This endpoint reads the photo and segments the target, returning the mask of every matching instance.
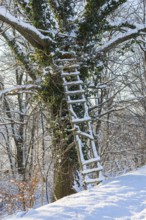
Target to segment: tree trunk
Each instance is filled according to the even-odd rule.
[[[77,153],[75,147],[73,134],[66,131],[65,128],[70,127],[70,124],[68,112],[67,110],[65,120],[60,120],[57,115],[57,120],[55,125],[54,126],[53,130],[54,130],[53,134],[54,134],[53,148],[55,153],[54,158],[54,196],[53,200],[56,200],[68,195],[75,193],[75,190],[73,189],[74,181],[75,174],[78,168],[78,166]],[[64,105],[64,109],[61,109],[66,111],[66,109]]]
[[[53,75],[48,77],[48,78],[44,84],[41,91],[41,95],[44,101],[48,108],[48,110],[51,114],[51,120],[50,125],[52,133],[52,141],[53,145],[52,147],[54,154],[54,181],[53,200],[56,200],[68,195],[75,193],[75,191],[73,188],[75,174],[78,169],[78,164],[77,153],[75,148],[74,139],[73,133],[68,131],[71,127],[69,116],[68,108],[66,102],[62,80],[60,75],[58,73]]]
[[[73,189],[74,182],[75,170],[74,161],[70,158],[71,154],[71,151],[70,151],[66,153],[60,158],[55,160],[55,164],[54,183],[54,191],[53,200],[57,200],[65,196],[72,194],[76,192],[74,188]]]

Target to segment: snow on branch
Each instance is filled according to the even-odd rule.
[[[118,101],[115,103],[132,103],[130,102],[134,103],[138,102],[146,98],[146,95],[142,96],[139,96],[131,98],[130,98],[123,100]]]
[[[96,115],[93,117],[98,119],[108,114],[116,111],[120,111],[126,108],[125,106],[123,107],[115,107],[114,109],[114,107],[109,110],[102,113],[102,114]]]
[[[28,93],[28,90],[37,89],[40,87],[37,85],[30,84],[28,85],[20,85],[5,89],[0,91],[0,97],[2,97],[4,95],[14,95],[20,93],[18,92],[23,92],[27,91]]]
[[[25,125],[26,123],[21,122],[13,120],[9,121],[11,122],[0,122],[0,126],[4,126],[14,124],[20,124]]]
[[[0,20],[8,24],[15,29],[21,34],[34,46],[40,48],[40,47],[44,47],[49,46],[55,42],[48,36],[43,35],[43,34],[32,25],[22,21],[18,19],[14,16],[13,16],[9,13],[5,7],[1,6],[0,7]]]
[[[133,38],[135,38],[140,35],[146,33],[146,24],[137,24],[135,29],[130,30],[125,33],[121,34],[120,34],[116,37],[110,40],[102,46],[100,47],[95,46],[95,48],[94,49],[97,54],[97,56],[102,53],[105,53],[116,47],[116,46]]]

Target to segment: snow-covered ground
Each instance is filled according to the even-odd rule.
[[[95,187],[88,191],[84,191],[64,198],[57,201],[53,203],[39,208],[35,210],[31,210],[21,218],[20,215],[14,218],[10,217],[11,220],[73,220],[146,220],[146,165],[136,171],[134,171],[116,178],[110,181],[105,181],[102,185]]]

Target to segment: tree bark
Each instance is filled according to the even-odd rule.
[[[42,95],[44,102],[48,105],[49,111],[51,114],[51,129],[53,134],[53,138],[52,142],[53,144],[52,148],[54,153],[54,183],[53,200],[56,200],[68,195],[75,193],[75,190],[73,189],[74,181],[75,174],[78,168],[78,164],[77,153],[75,148],[74,139],[73,133],[67,131],[68,127],[70,129],[71,127],[68,109],[65,98],[64,89],[63,90],[61,75],[60,77],[58,73],[55,75],[53,75],[49,77],[47,84],[47,91],[43,94]],[[49,98],[48,99],[48,94],[50,95]]]

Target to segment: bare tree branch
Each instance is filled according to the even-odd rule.
[[[95,46],[95,50],[97,54],[96,59],[99,55],[100,54],[105,53],[110,51],[110,50],[114,48],[122,43],[123,43],[133,38],[135,38],[144,33],[146,34],[146,24],[138,24],[136,28],[128,31],[126,33],[120,34],[116,37],[110,40],[102,46],[101,47]]]
[[[0,91],[0,97],[3,95],[12,95],[14,93],[15,94],[19,92],[19,91],[28,90],[37,89],[40,87],[38,85],[30,84],[28,85],[19,85],[6,89]]]

